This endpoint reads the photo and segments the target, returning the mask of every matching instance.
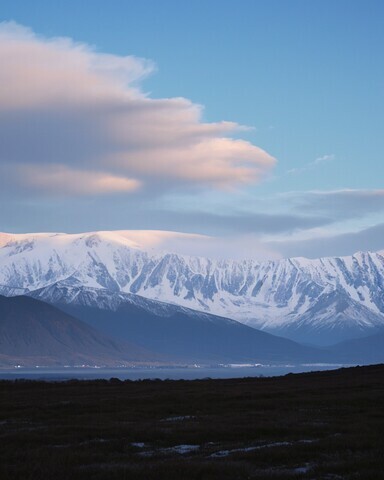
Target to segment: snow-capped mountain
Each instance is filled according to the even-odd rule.
[[[52,234],[0,235],[0,293],[8,296],[25,293],[65,281],[66,285],[101,288],[114,292],[128,293],[234,319],[250,326],[303,341],[325,344],[372,333],[384,327],[384,252],[360,252],[350,257],[311,259],[299,258],[262,262],[250,260],[238,261],[221,261],[175,254],[150,252],[142,248],[135,235],[128,231],[78,234]]]

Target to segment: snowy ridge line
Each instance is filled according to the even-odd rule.
[[[117,231],[79,234],[0,234],[0,293],[12,295],[10,288],[32,291],[62,282],[72,287],[87,287],[137,295],[142,297],[234,319],[251,326],[287,336],[307,335],[316,330],[318,336],[325,330],[331,331],[337,340],[365,334],[384,326],[384,252],[358,252],[351,256],[314,259],[297,258],[263,262],[252,260],[235,261],[215,260],[169,253],[155,253],[150,245],[151,234],[155,239],[170,232]]]

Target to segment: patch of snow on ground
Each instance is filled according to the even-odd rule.
[[[247,447],[228,450],[222,450],[214,453],[209,456],[215,458],[225,457],[237,453],[245,453],[253,451],[260,450],[265,448],[269,448],[285,446],[290,446],[295,444],[312,443],[317,440],[303,439],[305,440],[300,440],[296,442],[286,442],[288,441],[270,443],[262,445],[253,446]]]
[[[140,452],[139,455],[142,456],[152,456],[158,454],[164,455],[176,453],[182,455],[183,455],[194,452],[200,449],[200,445],[193,445],[184,444],[180,445],[177,445],[172,447],[162,448],[156,450],[152,450],[144,452]]]
[[[197,417],[188,415],[186,416],[178,416],[170,417],[160,420],[163,422],[175,422],[194,419]]]

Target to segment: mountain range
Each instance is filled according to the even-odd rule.
[[[76,234],[45,233],[39,234],[0,234],[0,294],[7,296],[27,294],[59,284],[69,289],[87,288],[101,291],[92,307],[102,307],[107,302],[111,311],[119,309],[112,304],[119,303],[119,295],[128,295],[135,299],[146,299],[235,320],[247,326],[307,344],[323,346],[380,333],[384,326],[384,252],[360,252],[348,257],[313,259],[297,258],[263,262],[251,260],[228,261],[186,256],[168,252],[149,251],[141,246],[129,231]]]

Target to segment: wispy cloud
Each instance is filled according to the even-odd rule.
[[[285,257],[306,256],[304,257],[314,258],[332,256],[341,256],[350,255],[358,251],[373,251],[384,250],[384,224],[380,223],[371,227],[361,229],[337,234],[325,234],[302,240],[295,239],[282,241],[282,240],[271,241],[266,244],[270,249],[278,251]]]
[[[340,189],[340,190],[292,192],[285,193],[280,195],[280,200],[284,199],[285,204],[290,206],[295,210],[305,214],[318,215],[324,215],[335,220],[344,220],[352,218],[360,218],[372,213],[380,212],[384,210],[384,189]]]
[[[316,158],[311,164],[316,165],[327,162],[332,161],[335,159],[335,155],[333,154],[328,154]]]
[[[1,168],[0,189],[9,193],[13,189],[16,194],[21,192],[78,195],[91,195],[140,191],[149,194],[155,191],[184,188],[232,188],[240,185],[260,182],[275,164],[275,159],[263,150],[247,141],[233,138],[243,127],[233,122],[204,123],[201,117],[202,107],[184,98],[153,99],[142,91],[141,84],[144,78],[154,71],[154,64],[150,61],[131,56],[124,57],[97,52],[94,48],[67,38],[42,38],[26,28],[13,23],[2,23],[0,27],[0,156]]]
[[[135,246],[148,250],[160,252],[169,252],[202,257],[206,257],[220,260],[227,259],[240,259],[251,258],[255,260],[277,259],[282,257],[279,253],[266,246],[254,235],[244,234],[221,237],[205,235],[189,234],[170,231],[146,230],[130,230],[114,232],[114,238],[118,234],[131,242]]]
[[[167,229],[173,229],[178,228],[184,231],[192,231],[205,232],[211,235],[232,235],[235,233],[242,235],[257,234],[261,235],[266,234],[275,235],[284,233],[286,234],[298,231],[305,230],[327,225],[333,221],[331,218],[319,215],[302,215],[294,213],[271,214],[258,212],[233,212],[223,213],[203,212],[199,210],[194,211],[156,210],[155,218],[151,219],[151,223],[157,225],[165,225]]]
[[[308,163],[302,167],[298,168],[294,168],[287,171],[287,174],[297,174],[304,173],[304,172],[312,170],[322,164],[330,162],[334,160],[335,160],[336,156],[333,154],[325,154],[327,155],[320,156]]]

